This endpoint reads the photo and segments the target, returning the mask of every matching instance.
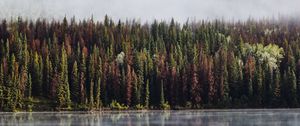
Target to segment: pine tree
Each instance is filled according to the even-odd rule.
[[[296,82],[296,76],[294,71],[289,67],[288,68],[287,72],[287,76],[286,80],[287,79],[286,83],[287,87],[287,102],[290,107],[295,107],[297,104],[297,96],[296,85],[297,87]]]
[[[126,80],[127,78],[126,87],[126,103],[127,105],[131,105],[131,100],[132,98],[131,94],[132,96],[132,81],[133,83],[132,75],[130,74],[132,74],[130,65],[127,65],[127,69]]]
[[[4,101],[5,103],[4,98],[5,87],[4,82],[4,72],[3,67],[1,62],[0,65],[0,109],[1,111],[4,105]]]
[[[191,80],[192,78],[191,83],[191,100],[194,107],[195,107],[199,106],[202,100],[202,98],[200,94],[201,93],[201,89],[200,84],[198,78],[198,76],[196,70],[196,66],[194,65],[192,65],[191,76]]]
[[[86,97],[85,89],[86,77],[86,58],[84,54],[82,52],[81,54],[80,62],[80,66],[79,73],[80,71],[79,75],[80,79],[79,78],[80,88],[80,103],[83,104],[85,103]]]
[[[132,94],[131,98],[132,97],[131,103],[133,107],[134,106],[138,104],[139,104],[139,100],[138,89],[138,78],[134,71],[133,72],[132,74],[133,80]]]
[[[44,96],[48,97],[49,95],[50,94],[48,89],[50,88],[51,79],[53,72],[52,63],[49,56],[47,54],[44,67],[43,72],[43,88]]]
[[[213,69],[213,62],[211,58],[208,65],[208,71],[207,75],[208,79],[208,89],[209,87],[208,94],[208,99],[209,103],[213,103],[216,99],[216,95],[217,89],[215,83]]]
[[[230,61],[228,65],[229,65],[228,68],[228,73],[230,73],[228,79],[229,86],[230,90],[229,94],[233,101],[233,102],[237,102],[237,101],[240,96],[239,91],[240,93],[239,86],[239,68],[238,61],[232,52],[229,58],[228,56],[229,59],[227,60]]]
[[[101,78],[102,80],[102,61],[100,57],[99,57],[97,61],[96,73],[95,74],[95,79],[97,79],[97,82],[95,86],[96,92],[95,90],[95,94],[96,98],[95,96],[96,102],[96,108],[100,109],[100,108],[102,105],[101,94],[102,96],[101,92],[102,94],[102,88],[101,90],[102,83]]]
[[[279,105],[280,103],[281,92],[281,88],[280,79],[281,81],[280,76],[280,72],[277,68],[275,71],[274,77],[273,94],[274,98],[273,96],[273,102],[271,102],[275,105]]]
[[[32,97],[32,78],[30,74],[28,76],[27,88],[28,92],[27,96],[30,100]]]
[[[297,79],[297,100],[300,104],[300,61],[299,59],[297,63],[296,71],[297,75],[296,73]]]
[[[64,46],[63,45],[61,52],[61,56],[60,71],[60,80],[58,86],[57,94],[58,100],[57,98],[58,106],[60,108],[64,107],[69,108],[71,107],[70,92],[69,88],[68,73],[67,55]]]
[[[257,67],[255,75],[255,82],[253,86],[253,92],[255,100],[255,102],[257,105],[261,105],[262,103],[263,86],[263,72],[261,64],[257,64]]]
[[[86,87],[89,99],[88,97],[88,100],[91,108],[92,106],[93,108],[94,100],[94,92],[93,94],[95,82],[93,81],[95,81],[94,76],[95,78],[95,61],[94,54],[90,54],[92,55],[89,55],[88,61],[87,74]]]
[[[251,98],[252,100],[253,94],[253,86],[255,67],[255,59],[253,57],[249,56],[246,62],[245,69],[245,82],[246,80],[245,84],[246,82],[245,88],[246,88],[245,92],[246,90],[246,94],[250,100]]]
[[[149,79],[147,79],[145,89],[145,94],[144,105],[147,109],[149,106],[150,92],[149,85]]]
[[[94,105],[94,94],[93,96],[94,92],[93,94],[94,88],[94,86],[95,84],[93,79],[92,78],[90,82],[89,95],[90,93],[89,100],[89,105],[90,109],[93,109]]]
[[[41,64],[40,57],[37,52],[34,53],[33,62],[33,67],[32,71],[33,70],[31,73],[33,74],[31,75],[33,80],[32,81],[33,87],[32,85],[33,89],[32,89],[33,91],[33,95],[36,96],[42,96],[42,82],[43,84],[42,79],[42,67],[40,66]]]
[[[96,102],[96,108],[100,109],[98,108],[100,108],[102,104],[101,97],[101,79],[100,77],[97,81],[96,86],[96,98],[95,96]]]
[[[8,93],[7,95],[8,99],[8,103],[7,101],[8,106],[12,111],[16,111],[17,107],[18,104],[22,104],[21,101],[18,96],[19,96],[19,91],[18,93],[19,89],[18,87],[19,83],[19,71],[18,73],[19,66],[17,62],[16,61],[15,55],[13,54],[12,53],[10,64],[10,73],[8,87]]]
[[[165,104],[164,90],[164,82],[165,81],[161,80],[160,85],[161,86],[160,89],[160,105],[163,106],[161,105]]]
[[[79,95],[80,91],[79,77],[78,68],[77,61],[75,61],[72,68],[73,68],[72,71],[70,87],[71,87],[71,98],[73,102],[78,103],[80,102],[80,93]]]
[[[273,98],[273,90],[272,92],[273,85],[272,85],[274,82],[273,74],[273,70],[269,67],[267,67],[265,71],[266,71],[265,83],[263,89],[264,87],[264,92],[263,90],[264,94],[263,98],[264,100],[264,104],[265,106],[269,106],[271,105],[271,101]]]
[[[223,93],[220,93],[224,95],[221,95],[222,99],[222,100],[226,106],[227,105],[228,105],[230,99],[229,98],[229,93],[230,91],[228,81],[228,75],[227,66],[225,63],[224,68],[223,77],[222,81],[224,86],[223,87]]]

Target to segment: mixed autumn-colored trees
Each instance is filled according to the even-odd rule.
[[[174,109],[187,108],[210,108],[273,107],[300,107],[300,23],[293,21],[266,21],[226,22],[218,20],[214,21],[188,22],[184,24],[179,24],[172,19],[170,23],[154,21],[150,24],[146,23],[142,24],[135,21],[115,22],[106,16],[103,22],[97,22],[92,19],[80,21],[70,20],[54,21],[42,20],[30,21],[20,18],[10,21],[2,20],[0,27],[0,111],[29,110],[45,106],[49,109],[98,109],[112,106],[112,104],[125,105],[131,108],[163,109],[170,107]]]

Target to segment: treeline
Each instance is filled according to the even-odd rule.
[[[300,23],[296,21],[264,21],[226,22],[219,20],[212,21],[190,22],[179,24],[172,19],[170,22],[154,21],[150,24],[146,23],[142,24],[135,21],[115,22],[106,16],[103,22],[99,22],[92,19],[80,21],[71,20],[51,21],[39,19],[34,22],[20,18],[9,21],[3,19],[0,28],[0,111],[34,110],[41,107],[61,110],[91,110],[104,108],[121,109],[135,108],[134,109],[222,108],[236,108],[285,107],[300,107]]]

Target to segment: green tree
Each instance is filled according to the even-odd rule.
[[[72,101],[76,103],[80,103],[80,87],[79,78],[80,80],[79,76],[78,69],[77,61],[75,61],[72,68],[73,68],[72,70],[70,88],[71,86],[71,97]]]
[[[145,87],[145,99],[142,101],[144,101],[144,105],[147,109],[149,106],[150,92],[149,85],[150,84],[149,79],[147,79]]]
[[[286,83],[285,83],[287,87],[286,88],[287,98],[286,96],[287,104],[291,107],[295,107],[297,104],[297,98],[296,85],[297,87],[296,82],[296,76],[294,70],[293,70],[289,67],[288,66],[287,74]]]
[[[33,87],[32,85],[33,95],[36,96],[42,96],[42,70],[41,61],[40,61],[41,59],[38,53],[36,51],[33,56],[33,62],[32,64],[33,66],[31,74],[33,80],[32,81]]]
[[[165,81],[161,80],[160,85],[161,86],[160,89],[160,105],[163,106],[161,105],[165,104],[164,90],[164,82]]]
[[[280,105],[281,90],[281,86],[280,81],[281,80],[280,77],[280,73],[279,69],[276,69],[274,73],[274,83],[273,88],[274,86],[273,91],[273,97],[274,95],[273,100],[272,104],[273,102],[273,104],[278,106],[279,105]]]
[[[4,72],[3,67],[1,62],[0,67],[0,110],[2,110],[4,105],[4,101],[5,103],[4,98],[5,98],[4,93],[5,89],[4,80]]]
[[[58,87],[57,94],[58,99],[57,100],[59,109],[60,108],[64,108],[62,107],[71,108],[70,92],[69,88],[68,73],[68,72],[67,55],[64,46],[63,46],[61,50],[61,54],[60,71],[60,79]]]
[[[255,80],[253,87],[253,92],[256,106],[257,105],[261,105],[262,103],[263,86],[263,73],[262,66],[259,62],[257,65],[257,68],[254,76]]]
[[[100,108],[102,104],[101,97],[101,78],[98,78],[96,85],[96,98],[95,96],[96,102],[96,108],[100,109],[98,108]]]

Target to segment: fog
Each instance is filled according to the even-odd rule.
[[[202,19],[207,20],[218,19],[222,19],[234,21],[239,20],[246,20],[250,18],[254,19],[275,18],[282,16],[293,17],[299,17],[300,13],[300,0],[0,0],[0,19],[6,18],[7,19],[14,18],[18,16],[33,20],[38,18],[57,19],[61,19],[65,16],[68,18],[75,17],[80,20],[89,18],[93,15],[94,19],[98,20],[102,20],[106,14],[116,20],[120,19],[124,20],[129,19],[136,19],[143,22],[148,21],[153,21],[154,19],[161,20],[170,20],[172,17],[179,22],[185,22],[187,19],[192,20],[198,20]]]

